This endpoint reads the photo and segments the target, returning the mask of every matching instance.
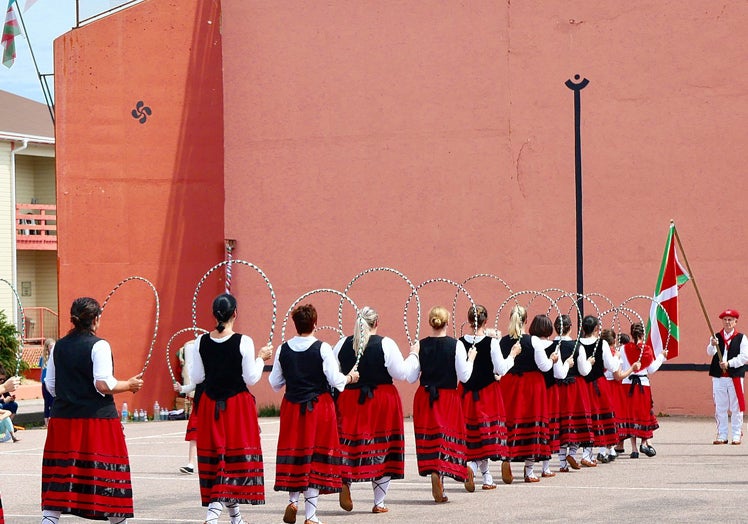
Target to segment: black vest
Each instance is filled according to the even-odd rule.
[[[741,333],[736,333],[730,341],[727,351],[728,360],[738,356],[740,352],[740,345],[744,335]],[[715,353],[710,364],[709,375],[713,377],[723,377],[722,368],[721,370],[718,355]],[[737,368],[728,367],[726,371],[728,377],[743,377],[745,373],[745,365]],[[718,341],[720,351],[724,356],[725,348],[725,342],[721,332],[714,334]]]
[[[523,334],[520,339],[521,351],[515,358],[514,364],[509,373],[517,375],[521,375],[526,372],[539,371],[534,358],[534,349],[531,342],[531,335]],[[505,359],[508,357],[511,349],[518,340],[506,334],[500,341],[500,346]]]
[[[382,345],[382,341],[383,337],[376,335],[371,335],[359,362],[358,370],[359,374],[359,379],[356,383],[347,385],[345,389],[358,389],[365,386],[373,386],[383,384],[392,384],[393,381],[385,365],[384,351]],[[349,335],[344,342],[338,354],[338,359],[340,363],[342,373],[347,374],[351,371],[355,364],[356,360],[356,355],[353,346],[353,337]]]
[[[420,341],[420,351],[419,355],[421,367],[420,385],[424,386],[442,389],[457,389],[457,376],[455,366],[455,356],[457,340],[451,337],[445,337],[428,337]]]
[[[56,397],[52,407],[51,416],[61,418],[100,418],[104,419],[119,418],[118,412],[114,403],[112,395],[100,395],[94,384],[92,349],[95,343],[101,339],[87,332],[74,332],[60,339],[55,345],[53,353],[55,368],[55,389]]]
[[[560,340],[559,357],[560,361],[566,361],[569,357],[574,356],[574,365],[570,367],[567,374],[567,378],[578,377],[579,375],[577,364],[579,354],[577,341],[571,340]]]
[[[581,344],[585,347],[587,358],[594,355],[595,361],[589,374],[584,377],[587,382],[592,382],[604,376],[605,371],[602,347],[602,339],[598,339],[591,344]]]
[[[472,374],[468,381],[463,383],[464,391],[478,391],[495,382],[493,363],[491,356],[491,338],[486,336],[474,345],[477,351]],[[461,337],[460,340],[467,349],[473,345],[467,341],[465,337]]]
[[[240,352],[240,345],[242,334],[235,333],[227,340],[220,343],[213,340],[207,334],[201,337],[200,342],[199,353],[202,360],[205,372],[205,385],[204,394],[216,401],[228,399],[243,391],[247,391],[247,387],[242,376],[242,356]]]
[[[279,360],[286,383],[286,388],[284,396],[288,401],[299,404],[306,403],[316,398],[321,394],[328,391],[328,382],[323,370],[323,362],[320,350],[322,345],[321,341],[317,340],[304,351],[298,352],[291,349],[287,342],[281,346]]]

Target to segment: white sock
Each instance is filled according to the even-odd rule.
[[[545,473],[550,473],[550,460],[543,460],[542,465],[542,472]]]
[[[390,476],[385,476],[381,478],[372,481],[372,486],[374,494],[374,505],[377,506],[384,507],[384,500],[386,496],[391,478]]]
[[[319,490],[315,488],[309,488],[304,491],[305,503],[305,510],[306,520],[309,520],[313,522],[319,522],[316,516],[317,505],[318,501],[319,494]]]
[[[561,447],[558,453],[559,462],[560,468],[564,468],[568,467],[566,459],[567,453],[567,448],[565,447]]]
[[[61,515],[61,511],[43,510],[42,515],[41,524],[58,524]]]
[[[226,507],[228,510],[231,524],[241,524],[243,521],[241,516],[238,502],[233,501],[229,503],[226,503]]]
[[[208,506],[206,520],[206,524],[217,524],[219,518],[223,510],[223,504],[220,502],[210,502]]]
[[[525,476],[528,477],[534,476],[534,462],[532,461],[526,461],[525,464]]]
[[[477,465],[483,478],[483,484],[488,485],[493,484],[493,479],[489,469],[489,459],[482,459],[484,460],[478,461]]]
[[[125,517],[108,517],[108,520],[110,524],[127,524],[127,518]]]
[[[588,447],[584,447],[582,453],[582,458],[587,460],[591,460],[592,454],[592,448]]]
[[[296,491],[294,492],[289,492],[289,503],[294,503],[298,504],[298,503],[300,496],[300,492]]]

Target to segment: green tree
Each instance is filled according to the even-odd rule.
[[[9,376],[14,374],[16,370],[18,351],[20,342],[19,337],[19,333],[15,326],[8,319],[4,310],[0,310],[0,363],[5,369]],[[22,369],[28,366],[24,366],[22,361]]]

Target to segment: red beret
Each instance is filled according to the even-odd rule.
[[[725,317],[733,317],[736,319],[738,319],[740,315],[738,311],[736,310],[731,309],[727,309],[720,313],[719,318],[721,319]]]

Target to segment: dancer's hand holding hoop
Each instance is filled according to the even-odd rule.
[[[347,375],[346,376],[346,382],[347,384],[351,384],[356,383],[359,379],[359,372],[354,369]]]
[[[475,359],[477,355],[477,350],[475,346],[471,346],[467,353],[467,358],[469,362],[473,362]]]
[[[143,386],[143,382],[142,378],[143,374],[142,372],[135,376],[134,376],[127,380],[128,390],[133,393],[138,392]]]
[[[641,368],[641,362],[635,362],[632,366],[632,367],[634,373],[638,372]]]
[[[257,356],[266,362],[272,358],[273,347],[272,344],[266,344],[268,345],[262,347],[258,352]]]
[[[521,345],[519,341],[517,341],[512,347],[510,351],[510,356],[514,358],[515,358],[520,354],[522,349]]]

